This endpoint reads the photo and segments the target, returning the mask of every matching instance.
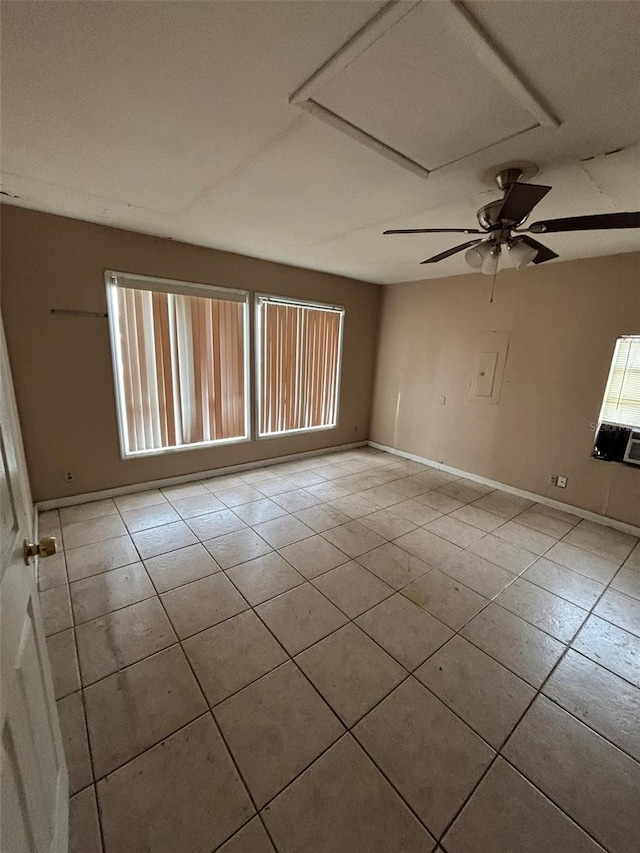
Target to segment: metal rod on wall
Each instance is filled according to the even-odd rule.
[[[105,312],[98,312],[82,311],[66,309],[50,309],[50,313],[56,315],[63,315],[87,317],[107,318],[108,314]]]

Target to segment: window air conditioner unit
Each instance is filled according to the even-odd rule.
[[[628,441],[623,459],[626,462],[637,465],[640,465],[640,430],[634,430],[631,431]]]
[[[602,422],[597,433],[593,454],[596,458],[608,461],[623,461],[626,450],[633,430],[615,423],[607,422]]]

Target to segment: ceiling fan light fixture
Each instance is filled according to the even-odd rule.
[[[530,246],[521,239],[510,244],[508,248],[510,258],[513,262],[516,269],[518,270],[530,263],[534,260],[538,253],[537,249]]]
[[[490,247],[490,251],[486,255],[484,259],[480,270],[483,274],[491,276],[496,275],[499,269],[501,252],[501,247],[497,244],[486,244]]]
[[[474,269],[480,270],[487,257],[491,255],[492,250],[491,245],[488,241],[484,241],[469,249],[465,253],[465,260],[470,267]]]

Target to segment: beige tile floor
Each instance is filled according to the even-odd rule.
[[[409,853],[438,850],[448,853],[636,853],[640,836],[640,548],[635,537],[376,450],[360,449],[42,513],[40,530],[57,536],[65,551],[41,564],[41,599],[69,768],[71,853]]]

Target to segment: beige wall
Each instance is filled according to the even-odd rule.
[[[2,288],[0,294],[34,499],[42,500],[164,478],[367,439],[368,435],[380,291],[378,286],[347,279],[4,205],[2,209]],[[104,274],[105,268],[342,304],[346,307],[339,425],[337,429],[138,459],[120,459],[107,319],[52,316],[52,307],[103,313],[106,309]],[[75,479],[68,485],[64,480],[65,471],[72,471]]]
[[[383,299],[371,433],[374,441],[525,490],[634,524],[640,524],[640,468],[591,459],[594,436],[591,425],[597,420],[616,338],[623,334],[640,333],[640,253],[636,253],[546,265],[521,271],[505,270],[497,278],[494,304],[489,303],[491,280],[478,274],[386,287]],[[478,331],[509,331],[510,344],[500,403],[492,405],[468,401]],[[548,485],[550,472],[569,477],[565,491]],[[445,406],[438,405],[439,396],[446,396]]]
[[[555,264],[521,271],[502,271],[497,279],[495,301],[489,304],[490,279],[473,275],[379,288],[373,285],[13,207],[2,206],[2,287],[0,294],[35,500],[42,500],[179,475],[372,438],[381,443],[634,524],[640,524],[640,469],[591,459],[592,424],[597,418],[614,342],[619,334],[640,333],[640,253]],[[51,307],[105,312],[104,269],[112,269],[340,303],[346,306],[340,422],[334,430],[126,461],[120,460],[107,321],[102,319],[51,316]],[[500,403],[496,406],[467,402],[478,331],[509,331],[510,345]],[[372,422],[368,429],[380,291],[384,290]],[[569,476],[568,488],[562,491],[547,484],[549,472]],[[67,469],[75,475],[71,485],[63,480]]]

